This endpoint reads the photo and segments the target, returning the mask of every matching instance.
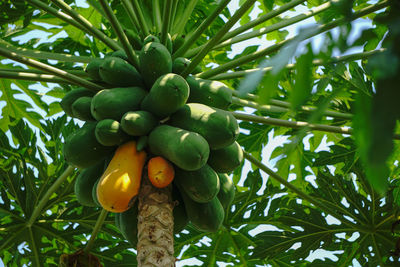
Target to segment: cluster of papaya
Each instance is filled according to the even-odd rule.
[[[107,85],[105,89],[95,92],[80,87],[67,93],[60,103],[62,108],[69,116],[85,121],[84,125],[69,136],[65,141],[63,151],[66,162],[82,169],[75,182],[75,191],[78,201],[84,206],[98,206],[115,213],[116,225],[133,246],[136,242],[137,204],[134,200],[139,191],[143,168],[147,168],[147,175],[154,186],[161,188],[172,184],[173,200],[177,204],[174,209],[175,233],[179,233],[189,221],[198,229],[204,231],[216,231],[222,224],[225,214],[234,197],[235,188],[228,175],[243,162],[243,153],[236,140],[239,133],[238,123],[231,113],[227,111],[232,101],[232,90],[221,82],[201,79],[191,75],[185,78],[180,75],[191,61],[182,57],[172,60],[172,40],[163,45],[156,36],[151,35],[142,40],[129,33],[131,44],[137,50],[139,70],[132,65],[123,51],[116,51],[102,58],[93,59],[87,66],[86,71],[94,82]]]

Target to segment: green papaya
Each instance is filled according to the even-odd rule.
[[[156,155],[159,155],[164,157],[175,164],[175,165],[184,170],[195,170],[199,169],[206,164],[209,154],[209,147],[206,140],[199,134],[167,125],[160,125],[153,129],[149,136],[148,144],[151,152]]]
[[[198,103],[191,103],[185,105],[172,115],[171,116],[167,124],[190,131],[198,133],[206,139],[211,149],[219,149],[232,144],[236,139],[239,133],[239,129],[238,124],[235,118],[231,113],[221,109],[211,107]]]
[[[95,129],[95,134],[97,141],[101,144],[105,146],[117,146],[121,144],[129,138],[127,134],[123,131],[119,122],[115,120],[111,119],[105,119],[98,122]]]
[[[138,220],[138,201],[135,201],[134,205],[126,211],[121,213],[116,213],[116,216],[119,216],[118,221],[119,225],[119,229],[124,238],[133,246],[131,247],[136,247],[138,240],[138,236],[137,238],[138,232],[137,228]]]
[[[243,161],[243,152],[239,144],[235,141],[234,143],[226,147],[219,149],[210,151],[210,155],[208,160],[208,164],[217,172],[230,172],[236,169]]]
[[[217,174],[209,165],[205,164],[204,166],[197,170],[191,171],[186,171],[179,168],[175,168],[175,175],[174,179],[175,183],[179,185],[182,190],[195,202],[204,203],[211,201],[218,193],[220,189],[220,182]]]
[[[148,145],[148,136],[144,135],[143,135],[138,138],[137,143],[136,150],[139,152],[145,149]]]
[[[174,54],[184,43],[185,41],[185,35],[174,35],[172,38],[172,44]]]
[[[223,207],[218,198],[214,197],[210,202],[204,203],[199,203],[194,201],[184,192],[180,191],[184,201],[185,207],[188,217],[191,222],[198,230],[206,232],[216,232],[221,226],[223,222],[225,216]]]
[[[88,64],[85,69],[85,71],[89,76],[92,80],[97,81],[102,81],[102,79],[99,73],[100,65],[103,63],[104,59],[102,58],[93,58]]]
[[[114,51],[111,55],[111,57],[115,57],[120,58],[126,61],[128,61],[128,57],[125,51],[123,50],[118,50]]]
[[[150,34],[151,35],[146,36],[143,41],[143,45],[147,45],[145,44],[153,42],[160,43],[160,41],[158,37],[154,35]]]
[[[174,204],[173,212],[174,220],[174,234],[178,234],[185,228],[189,221],[185,208],[183,199],[180,192],[176,185],[173,184],[172,189],[172,197]]]
[[[95,135],[96,122],[86,122],[83,126],[75,131],[66,138],[63,148],[63,154],[66,162],[70,164],[79,168],[86,168],[91,166],[95,164],[103,159],[112,151],[111,147],[104,146],[99,143],[96,138]]]
[[[168,73],[171,73],[172,69],[172,61],[171,54],[165,46],[160,43],[154,42],[150,42],[144,45],[139,56],[139,61],[140,71],[144,81],[145,85],[149,88],[151,88],[156,80],[161,76]]]
[[[206,80],[190,76],[186,78],[186,79],[190,87],[190,94],[187,103],[201,103],[213,107],[226,110],[230,106],[232,102],[232,90],[221,82],[217,81]]]
[[[123,131],[128,134],[134,136],[139,136],[146,135],[158,124],[158,120],[149,112],[141,110],[139,111],[130,111],[124,114],[121,120],[121,126]]]
[[[218,173],[218,175],[220,183],[220,188],[219,192],[217,196],[225,211],[229,208],[233,201],[235,196],[235,187],[232,181],[226,173]]]
[[[142,78],[138,71],[137,71],[135,67],[125,60],[118,57],[111,56],[106,58],[105,58],[103,62],[100,66],[99,71],[100,76],[104,82],[114,86],[143,86]]]
[[[141,50],[143,45],[143,43],[139,36],[132,30],[130,29],[124,29],[124,31],[132,47],[136,50]]]
[[[188,98],[189,94],[189,86],[184,78],[179,75],[171,73],[163,75],[157,79],[151,88],[149,93],[143,100],[141,104],[142,109],[150,112],[159,118],[164,118],[168,116],[176,111],[185,104]]]
[[[172,70],[173,73],[180,74],[189,66],[191,62],[189,59],[182,57],[178,57],[173,61]],[[192,72],[193,74],[201,72],[201,68],[198,64]]]
[[[97,195],[97,191],[96,189],[101,177],[99,177],[94,184],[94,185],[91,191],[93,202],[94,202],[96,207],[102,207],[99,201],[98,200]]]
[[[97,180],[100,178],[103,173],[103,169],[104,161],[100,161],[100,162],[92,166],[82,170],[77,177],[74,184],[74,191],[76,196],[79,203],[84,206],[95,207],[96,205],[93,199],[92,194],[92,189]]]
[[[72,104],[79,98],[85,96],[90,96],[88,97],[94,96],[95,92],[87,89],[85,88],[76,88],[66,93],[64,97],[62,99],[60,103],[61,108],[65,111],[66,114],[72,117],[74,117],[72,110]]]
[[[120,87],[122,88],[105,89],[101,90],[93,97],[91,105],[91,112],[93,116],[96,120],[113,119],[119,121],[126,112],[131,111],[137,110],[140,108],[140,104],[147,93],[145,90],[139,87]]]
[[[91,108],[91,105],[92,97],[85,96],[77,99],[72,105],[72,112],[74,117],[84,121],[93,121],[95,120],[91,113],[90,106]]]

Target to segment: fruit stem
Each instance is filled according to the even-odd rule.
[[[357,53],[341,56],[332,57],[332,58],[328,60],[324,60],[320,59],[313,60],[313,65],[318,66],[327,64],[332,63],[336,63],[340,62],[345,61],[364,60],[375,54],[380,53],[386,50],[385,48],[378,49],[364,52]],[[242,78],[249,74],[254,72],[261,71],[265,72],[270,71],[274,68],[271,67],[267,67],[263,68],[248,69],[244,71],[229,72],[220,74],[210,77],[214,80],[226,80],[231,79]],[[289,64],[284,67],[287,69],[293,69],[295,66],[295,64]]]
[[[76,21],[78,24],[82,25],[85,30],[85,32],[90,34],[96,37],[100,40],[102,41],[111,48],[115,50],[121,49],[118,43],[107,36],[90,23],[88,20],[77,12],[71,7],[68,4],[61,0],[50,0],[58,6],[68,15],[72,17],[74,21]]]
[[[107,0],[99,0],[99,2],[103,9],[113,29],[121,43],[128,57],[129,62],[137,69],[139,69],[139,62],[135,52],[133,48],[130,44],[128,39],[124,32],[122,27],[110,6]],[[128,0],[123,0],[126,1]]]
[[[189,37],[184,43],[173,55],[173,59],[185,54],[187,51],[195,42],[201,35],[212,23],[215,19],[222,11],[228,4],[231,0],[224,0],[219,3],[219,4],[213,11],[200,25]]]
[[[185,77],[193,71],[194,69],[220,40],[234,25],[254,4],[257,0],[247,0],[233,15],[215,35],[207,42],[205,47],[195,56],[190,64],[185,68],[181,74],[182,77]]]
[[[84,249],[82,250],[86,253],[88,253],[91,249],[93,246],[93,245],[98,233],[100,230],[108,214],[108,211],[104,209],[102,209],[93,229],[91,236]]]
[[[11,51],[19,54],[19,55],[31,57],[38,59],[43,59],[47,60],[49,59],[62,61],[67,62],[74,62],[89,63],[92,59],[91,57],[83,56],[76,56],[68,54],[64,54],[53,52],[48,52],[23,48],[16,47],[9,43],[1,39],[0,38],[0,43],[4,45],[5,47]]]
[[[75,168],[71,166],[68,166],[66,170],[60,175],[48,190],[39,202],[35,207],[29,219],[26,223],[26,227],[31,227],[36,220],[38,216],[42,213],[42,210],[50,198],[56,191],[66,180],[73,172]]]
[[[290,38],[260,50],[248,55],[240,57],[217,67],[198,74],[198,77],[205,79],[220,74],[229,70],[248,63],[258,59],[264,58],[271,53],[275,52],[288,43],[296,39],[296,37]],[[332,29],[344,23],[348,23],[348,18],[344,17],[322,25],[318,26],[316,30],[304,35],[304,36],[301,40],[305,40]],[[365,8],[359,10],[353,13],[351,20],[354,20],[384,8],[389,5],[389,0],[385,0],[375,4],[371,5]]]
[[[85,87],[91,90],[98,91],[102,89],[103,87],[77,76],[60,69],[44,63],[28,58],[21,56],[14,52],[10,51],[0,42],[0,55],[5,57],[27,65],[44,71],[64,79],[75,84]]]

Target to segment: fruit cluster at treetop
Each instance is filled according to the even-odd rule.
[[[174,208],[175,233],[179,233],[189,221],[198,229],[204,231],[216,231],[222,224],[225,212],[233,201],[234,195],[234,186],[228,175],[243,162],[243,153],[236,140],[239,133],[238,123],[231,113],[226,110],[232,102],[232,90],[222,83],[217,81],[199,79],[192,75],[185,78],[180,75],[191,61],[182,57],[172,60],[172,42],[169,37],[165,47],[156,36],[150,35],[142,41],[136,36],[130,36],[132,47],[137,50],[139,69],[130,64],[127,55],[121,50],[108,54],[103,58],[93,59],[87,66],[86,71],[93,82],[104,85],[106,89],[96,92],[83,88],[74,89],[66,94],[60,103],[63,109],[69,116],[85,121],[84,125],[73,133],[66,139],[63,151],[65,159],[68,163],[81,169],[75,183],[75,191],[78,201],[84,206],[98,206],[115,213],[116,224],[125,238],[135,245],[137,241],[136,230],[138,208],[136,199],[140,186],[143,168],[154,186],[161,188],[172,184],[173,199],[177,204]]]

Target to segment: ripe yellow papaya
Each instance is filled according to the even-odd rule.
[[[114,155],[107,168],[101,177],[96,189],[97,198],[102,207],[107,210],[116,213],[123,212],[129,209],[131,205],[131,200],[136,197],[139,191],[143,167],[146,159],[146,153],[143,151],[138,152],[137,150],[135,141],[130,141],[118,147]]]

